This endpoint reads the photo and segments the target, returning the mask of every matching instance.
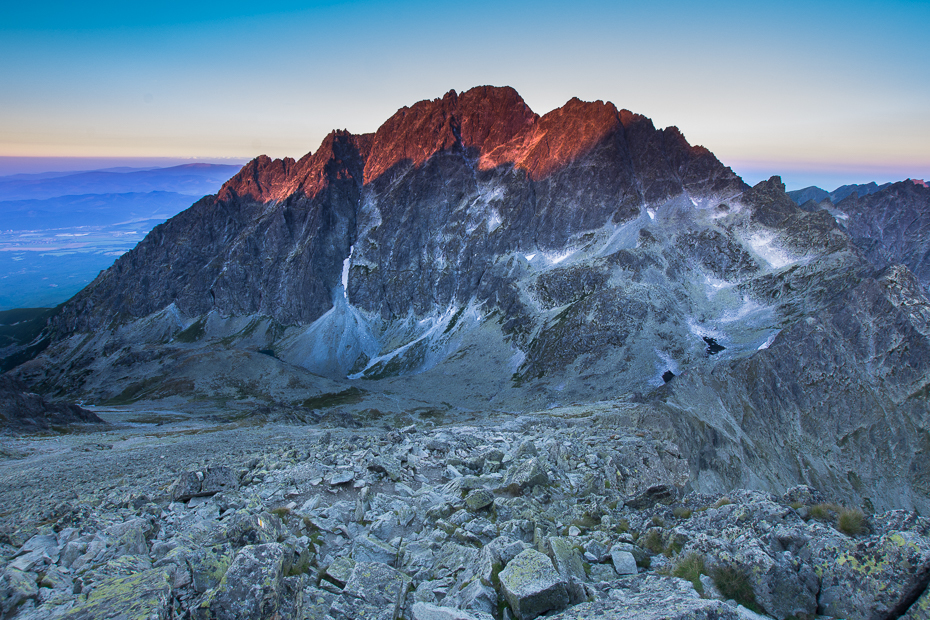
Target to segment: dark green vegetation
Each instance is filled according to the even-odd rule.
[[[0,372],[4,372],[34,357],[47,347],[50,339],[40,337],[49,320],[57,314],[61,306],[54,308],[23,308],[4,311],[0,311],[0,351],[5,350],[12,351],[0,359]]]

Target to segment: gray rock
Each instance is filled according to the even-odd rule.
[[[179,478],[171,489],[171,496],[174,501],[186,501],[199,495],[204,477],[202,472],[185,472],[180,475]]]
[[[587,594],[584,585],[586,578],[583,561],[579,550],[573,545],[571,541],[564,538],[551,537],[546,540],[548,553],[556,569],[565,582],[569,598],[569,604],[577,604],[586,600]]]
[[[786,491],[782,497],[782,503],[787,504],[798,503],[805,506],[810,506],[826,502],[826,498],[817,490],[805,485],[796,485]]]
[[[386,543],[377,539],[364,535],[356,538],[352,546],[352,557],[357,562],[377,562],[392,565],[397,557],[398,550]]]
[[[617,579],[618,575],[612,564],[591,564],[588,569],[587,574],[590,581],[595,583],[602,582],[608,582]]]
[[[355,479],[355,474],[349,470],[345,471],[336,472],[327,477],[327,482],[332,486],[337,486],[347,484]]]
[[[586,620],[594,618],[606,620],[740,620],[740,616],[736,609],[720,601],[702,599],[689,582],[671,577],[648,576],[637,578],[630,584],[609,590],[609,596],[603,596],[595,601],[580,604],[553,616],[550,620]]]
[[[591,563],[603,563],[610,555],[610,548],[601,541],[596,539],[591,539],[584,544],[584,559]]]
[[[212,540],[215,544],[230,543],[234,546],[259,545],[283,541],[288,537],[289,533],[279,518],[271,513],[263,512],[255,515],[244,511],[240,511],[225,517],[222,527],[217,530]]]
[[[920,596],[908,609],[906,613],[902,616],[900,620],[930,620],[930,585],[929,585]]]
[[[477,615],[454,608],[438,606],[430,603],[416,602],[412,607],[413,620],[489,620],[488,614],[480,613]]]
[[[476,489],[469,492],[465,499],[466,506],[470,511],[475,512],[493,504],[494,500],[494,496],[491,491],[484,489]]]
[[[817,555],[818,562],[815,568],[821,575],[821,587],[818,604],[825,614],[855,620],[864,620],[887,616],[908,600],[914,600],[920,593],[930,575],[930,537],[915,532],[901,531],[878,536],[870,540],[854,542],[847,539],[823,546]]]
[[[275,543],[246,546],[240,549],[216,588],[208,592],[198,610],[200,618],[214,620],[236,620],[244,618],[271,618],[277,614],[282,602],[283,586],[283,565],[285,550],[282,545]]]
[[[203,593],[219,584],[233,560],[235,555],[230,544],[193,550],[186,555],[186,562],[191,575],[192,585],[196,593]]]
[[[625,502],[626,506],[636,510],[644,510],[652,507],[658,504],[670,504],[674,502],[677,497],[677,492],[675,488],[668,485],[656,485],[648,488]]]
[[[238,475],[231,468],[223,466],[208,467],[205,471],[200,491],[198,495],[203,496],[211,496],[220,492],[236,490],[239,485]]]
[[[357,561],[346,556],[338,556],[326,569],[325,574],[328,579],[339,586],[343,588],[349,579]]]
[[[515,557],[500,574],[501,587],[512,611],[521,620],[531,620],[546,612],[562,609],[570,603],[567,588],[567,583],[559,574],[548,557],[532,549],[527,549]]]
[[[88,547],[88,543],[80,541],[71,541],[66,544],[60,555],[60,562],[61,566],[69,568],[72,566],[75,560],[86,552]]]
[[[374,620],[389,620],[395,616],[395,609],[403,609],[411,581],[406,575],[382,563],[370,562],[357,562],[342,594],[333,604],[328,613],[337,620],[354,620],[358,618],[370,618]]]
[[[395,482],[402,480],[403,476],[403,472],[400,463],[392,459],[388,459],[383,457],[375,457],[368,463],[367,468],[372,471],[385,474],[389,479]]]
[[[11,616],[19,607],[29,600],[37,600],[39,592],[35,573],[27,573],[15,568],[7,567],[0,576],[0,611],[4,618]]]
[[[521,462],[513,467],[508,473],[506,480],[506,485],[514,485],[524,492],[534,486],[548,484],[549,480],[548,475],[541,465],[538,458],[534,457]]]
[[[637,567],[636,560],[633,554],[616,546],[611,549],[611,557],[614,569],[620,575],[633,575],[637,574]]]

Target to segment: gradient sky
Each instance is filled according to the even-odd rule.
[[[652,118],[657,126],[677,125],[692,144],[703,144],[750,182],[780,172],[791,189],[817,183],[829,189],[844,183],[930,177],[930,2],[785,2],[764,6],[743,2],[597,2],[492,2],[480,0],[465,3],[354,1],[257,3],[240,1],[127,3],[121,2],[7,3],[0,26],[0,157],[50,156],[89,157],[250,158],[258,154],[298,157],[315,148],[333,127],[369,133],[401,106],[481,84],[512,85],[540,115],[576,96],[586,100],[603,99]]]

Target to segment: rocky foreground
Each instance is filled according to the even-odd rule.
[[[164,417],[99,433],[3,441],[0,498],[0,617],[21,619],[174,618],[297,618],[445,620],[620,618],[811,618],[815,616],[869,620],[930,618],[930,520],[906,510],[872,514],[830,503],[829,489],[792,488],[782,495],[742,490],[715,496],[687,493],[689,465],[673,442],[635,427],[619,401],[490,420],[416,420],[405,428],[354,428],[272,424],[250,426]]]

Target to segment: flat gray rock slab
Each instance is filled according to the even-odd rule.
[[[595,618],[602,620],[744,620],[737,610],[721,601],[702,599],[689,582],[672,577],[651,576],[630,579],[629,587],[620,587],[610,590],[607,596],[597,601],[582,603],[553,616],[548,620],[587,620]]]
[[[469,612],[453,608],[434,605],[430,603],[419,602],[413,605],[412,610],[413,620],[483,620],[494,617],[486,614],[475,615]]]
[[[569,599],[566,580],[557,572],[549,558],[545,555],[532,549],[527,549],[516,556],[504,569],[500,574],[501,586],[512,610],[519,620],[531,620],[549,611],[562,609],[568,605]]]
[[[102,618],[117,618],[153,620],[166,620],[169,616],[169,603],[171,596],[171,580],[169,571],[164,568],[155,568],[127,577],[112,579],[101,582],[89,594],[86,601],[79,604],[62,617],[67,620],[98,620]]]

